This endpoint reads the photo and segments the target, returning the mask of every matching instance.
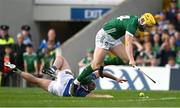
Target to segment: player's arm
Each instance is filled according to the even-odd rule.
[[[111,74],[108,72],[103,72],[103,76],[107,78],[109,78],[116,81],[121,83],[126,82],[127,82],[127,80],[120,78],[116,77],[112,74]]]
[[[133,54],[133,47],[134,35],[136,32],[138,25],[138,20],[139,19],[135,18],[132,20],[131,21],[128,25],[126,29],[125,38],[125,47],[127,55],[129,59],[129,65],[133,65],[132,66],[136,65]]]
[[[143,50],[143,46],[136,40],[134,41],[133,42],[133,43],[137,48],[139,52]]]
[[[112,95],[100,94],[91,93],[89,94],[85,97],[89,97],[100,98],[113,98],[113,96]]]
[[[126,48],[127,55],[129,59],[129,64],[131,65],[135,65],[136,64],[134,59],[133,52],[133,38],[132,34],[131,34],[127,32],[126,31],[125,40],[125,50]]]
[[[106,72],[104,71],[102,75],[102,77],[110,78],[111,79],[121,83],[126,82],[127,82],[127,80],[120,78],[116,77],[112,74],[108,72]],[[100,76],[99,72],[97,71],[96,70],[95,74],[98,79]]]

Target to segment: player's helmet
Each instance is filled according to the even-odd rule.
[[[156,22],[154,16],[150,13],[146,13],[142,15],[140,19],[144,20],[143,21],[143,24],[141,25],[145,25],[149,27],[150,27],[156,24]]]
[[[96,85],[94,81],[92,81],[86,86],[88,86],[88,90],[91,91],[95,89],[96,87]]]

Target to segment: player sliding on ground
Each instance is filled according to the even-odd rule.
[[[63,57],[59,55],[58,55],[53,65],[53,68],[51,68],[43,70],[43,73],[45,73],[51,76],[52,77],[57,78],[54,80],[50,80],[46,79],[38,78],[26,72],[24,72],[16,68],[15,64],[5,63],[5,66],[9,67],[14,72],[18,74],[24,78],[26,80],[31,83],[35,84],[39,86],[46,91],[47,91],[53,94],[53,95],[62,96],[69,96],[86,97],[98,97],[107,98],[111,98],[114,96],[108,95],[104,95],[91,93],[96,87],[94,80],[100,77],[98,72],[95,72],[82,79],[83,81],[83,85],[82,85],[77,88],[76,89],[74,94],[71,93],[70,88],[74,79],[73,73],[72,73],[69,65],[66,59]],[[103,76],[109,78],[110,78],[118,82],[125,82],[128,81],[120,78],[118,78],[109,73],[105,72],[104,72]],[[53,69],[56,68],[56,71],[52,71],[51,69]]]
[[[73,82],[73,86],[71,88],[72,93],[83,81],[83,78],[87,77],[89,75],[96,70],[99,70],[101,74],[102,73],[103,67],[103,61],[108,51],[110,51],[122,59],[126,63],[130,62],[129,63],[129,65],[134,66],[136,65],[133,54],[133,48],[132,44],[134,39],[134,34],[135,34],[137,29],[140,29],[138,30],[143,31],[148,28],[153,26],[156,22],[152,14],[150,13],[144,13],[139,19],[137,16],[127,15],[118,17],[113,19],[109,21],[104,24],[102,29],[99,30],[96,36],[95,51],[94,50],[93,60],[91,64],[86,67],[77,79]],[[125,45],[120,41],[125,40]]]

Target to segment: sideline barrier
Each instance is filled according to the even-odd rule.
[[[170,80],[171,84],[170,82],[170,90],[180,90],[180,68],[178,69],[171,69],[171,73]]]
[[[126,83],[117,83],[117,82],[107,78],[101,78],[96,80],[96,83],[97,89],[111,89],[130,90],[180,90],[180,69],[173,69],[162,67],[140,67],[144,72],[156,81],[156,83],[154,83],[145,76],[145,75],[131,67],[127,66],[106,66],[104,69],[104,70],[113,74],[117,77],[121,77],[128,80],[128,82]]]

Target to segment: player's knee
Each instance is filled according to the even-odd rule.
[[[61,55],[57,55],[56,58],[57,59],[60,61],[63,61],[64,59]]]

